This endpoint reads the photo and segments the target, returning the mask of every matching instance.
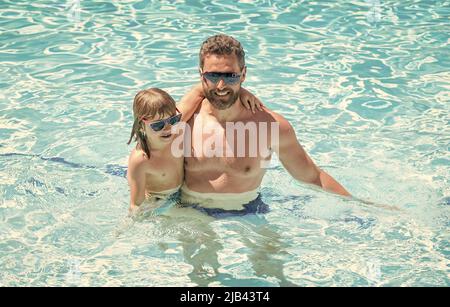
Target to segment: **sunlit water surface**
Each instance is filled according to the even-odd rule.
[[[78,12],[77,1],[1,1],[0,9],[0,286],[141,285],[168,286],[421,286],[430,285],[449,286],[450,132],[449,1],[319,1],[241,1],[228,5],[223,1],[80,1]],[[356,196],[399,208],[394,210],[342,199],[294,182],[275,158],[262,184],[262,196],[272,210],[266,215],[213,219],[158,215],[135,221],[126,218],[129,194],[125,174],[130,147],[126,145],[132,125],[131,104],[136,91],[148,87],[161,87],[178,99],[198,80],[198,53],[201,42],[211,35],[224,32],[241,40],[247,55],[248,75],[244,85],[269,107],[286,117],[295,128],[300,142],[316,162]]]

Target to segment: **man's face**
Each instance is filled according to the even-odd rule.
[[[235,54],[229,55],[216,55],[213,54],[205,56],[203,69],[201,71],[203,74],[208,73],[233,73],[241,75],[236,83],[226,83],[223,77],[221,78],[215,83],[202,75],[201,80],[205,96],[214,107],[220,110],[224,110],[229,108],[237,101],[242,83],[245,79],[246,67],[241,71],[238,60]]]

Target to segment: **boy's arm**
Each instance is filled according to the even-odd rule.
[[[145,198],[145,171],[143,165],[145,159],[143,156],[133,152],[130,156],[128,165],[127,176],[128,182],[130,189],[130,209],[134,209],[139,206],[144,202]]]
[[[262,102],[255,96],[246,89],[242,87],[240,93],[240,99],[243,106],[248,109],[251,109],[253,113],[256,113],[256,108],[260,111],[262,111],[264,106]]]
[[[177,105],[178,110],[179,109],[182,114],[182,121],[187,122],[193,115],[195,111],[198,107],[205,97],[201,83],[196,84],[188,93],[187,92]]]
[[[204,99],[205,98],[203,90],[201,83],[198,83],[186,94],[184,96],[178,104],[177,106],[182,114],[182,121],[187,122],[193,115],[195,111]],[[261,111],[263,110],[262,107],[264,106],[261,101],[247,90],[245,88],[241,88],[240,96],[241,102],[247,109],[251,109],[254,114],[257,109]]]

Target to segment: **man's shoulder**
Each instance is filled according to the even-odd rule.
[[[282,115],[264,106],[262,111],[257,111],[256,116],[259,122],[263,122],[276,123],[278,124],[280,128],[280,132],[291,128],[292,127],[288,120]]]

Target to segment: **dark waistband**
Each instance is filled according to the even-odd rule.
[[[263,201],[260,194],[258,194],[258,197],[252,201],[248,203],[243,205],[244,209],[238,210],[228,210],[221,208],[205,208],[198,204],[180,205],[183,207],[188,207],[193,208],[201,212],[213,217],[220,218],[236,216],[243,216],[249,214],[264,214],[269,212],[269,206],[265,203]]]

